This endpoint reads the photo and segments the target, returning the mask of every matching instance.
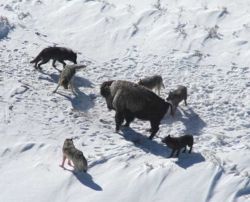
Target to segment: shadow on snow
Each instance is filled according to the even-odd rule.
[[[149,153],[166,158],[168,158],[172,150],[162,143],[159,143],[153,140],[150,140],[143,135],[137,132],[130,128],[122,128],[123,135],[125,139],[125,140],[133,142],[135,146],[143,150],[144,152]],[[190,153],[192,154],[184,153],[180,153],[178,160],[176,162],[177,165],[185,169],[195,164],[205,161],[205,158],[199,153]]]
[[[70,172],[71,172],[81,184],[86,186],[92,189],[97,191],[101,191],[103,190],[101,186],[94,182],[93,178],[92,177],[89,173],[80,172],[76,172],[72,170],[65,168],[63,169]]]

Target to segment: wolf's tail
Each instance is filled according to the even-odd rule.
[[[39,53],[37,57],[31,61],[29,62],[31,63],[35,63],[39,61],[41,57],[41,53]]]

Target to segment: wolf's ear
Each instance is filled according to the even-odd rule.
[[[170,137],[170,135],[166,136],[169,137]]]

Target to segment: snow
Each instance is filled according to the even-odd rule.
[[[21,0],[0,1],[0,97],[0,136],[1,140],[0,153],[0,201],[9,202],[20,201],[24,202],[109,201],[154,202],[158,201],[191,202],[246,202],[250,200],[250,159],[249,155],[250,145],[250,51],[249,42],[250,26],[249,15],[250,3],[246,1],[213,0],[209,1],[179,0],[174,1],[152,0],[137,1],[99,0],[84,1],[80,0]],[[125,128],[115,134],[114,111],[108,111],[105,101],[99,93],[100,83],[110,79],[121,79],[138,82],[140,78],[154,74],[161,74],[166,88],[161,91],[161,97],[166,98],[169,91],[175,89],[177,85],[186,85],[188,90],[188,107],[181,103],[175,117],[165,116],[156,137],[152,141],[147,139],[149,123],[137,119],[131,124],[131,128]],[[29,62],[44,48],[51,45],[55,45],[68,47],[78,52],[78,62],[87,64],[87,68],[76,73],[74,82],[78,89],[78,96],[74,96],[70,90],[59,89],[57,94],[52,93],[56,86],[59,78],[58,72],[47,63],[41,72],[36,71]],[[62,146],[65,138],[73,137],[76,147],[82,150],[89,163],[90,167],[87,174],[74,174],[69,166],[65,170],[58,166],[62,159]],[[161,143],[161,139],[169,134],[174,137],[189,134],[194,135],[195,144],[193,154],[180,154],[179,158],[167,158],[172,150]],[[59,69],[62,65],[57,63]]]

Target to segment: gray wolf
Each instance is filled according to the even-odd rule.
[[[186,105],[187,105],[187,101],[186,103],[187,97],[187,88],[185,86],[179,85],[176,90],[172,91],[171,90],[167,98],[167,101],[171,102],[173,106],[173,114],[175,114],[176,110],[176,109],[181,101],[184,100],[185,104]]]
[[[77,64],[77,54],[70,49],[63,47],[46,47],[48,48],[44,48],[36,57],[36,58],[29,62],[31,63],[35,63],[34,67],[37,69],[41,69],[41,65],[45,64],[46,63],[51,59],[53,60],[52,66],[58,70],[55,65],[56,61],[57,61],[63,64],[64,67],[67,64],[63,61],[66,60],[68,60],[74,63],[75,64]]]
[[[55,90],[54,89],[53,93],[56,93],[59,87],[62,86],[66,89],[70,86],[71,89],[73,94],[77,94],[76,93],[74,89],[73,82],[73,78],[77,70],[79,70],[86,67],[85,65],[66,65],[64,69],[62,71],[60,75],[59,81],[57,86]]]
[[[163,139],[162,142],[166,144],[168,144],[166,145],[172,149],[172,152],[170,156],[168,157],[172,157],[175,151],[177,150],[177,152],[176,156],[178,157],[181,149],[184,148],[183,153],[187,152],[186,151],[186,146],[189,146],[190,148],[189,152],[190,154],[193,146],[194,139],[193,141],[193,135],[186,135],[179,137],[170,137],[170,135],[169,135]]]
[[[160,94],[160,92],[161,88],[165,88],[165,86],[164,86],[162,77],[159,75],[155,75],[153,76],[144,78],[139,80],[138,84],[143,86],[151,90],[156,89],[158,93],[159,96]]]
[[[125,118],[126,122],[125,126],[129,127],[130,123],[136,118],[143,120],[147,120],[150,121],[151,127],[150,131],[151,133],[149,139],[152,139],[158,131],[161,120],[164,116],[170,107],[172,111],[172,107],[171,104],[165,101],[154,93],[146,88],[135,83],[127,81],[118,80],[116,81],[109,81],[102,83],[100,90],[100,94],[105,98],[108,109],[114,109],[116,112],[115,117],[116,127],[116,131],[120,131],[119,130]]]
[[[87,172],[88,166],[87,161],[82,152],[75,147],[72,139],[65,139],[63,146],[62,153],[63,151],[63,158],[62,163],[60,166],[64,168],[64,164],[66,159],[68,159],[68,163],[69,165],[74,167],[75,172],[76,171],[83,172]],[[73,165],[71,163],[72,160],[73,164]]]

